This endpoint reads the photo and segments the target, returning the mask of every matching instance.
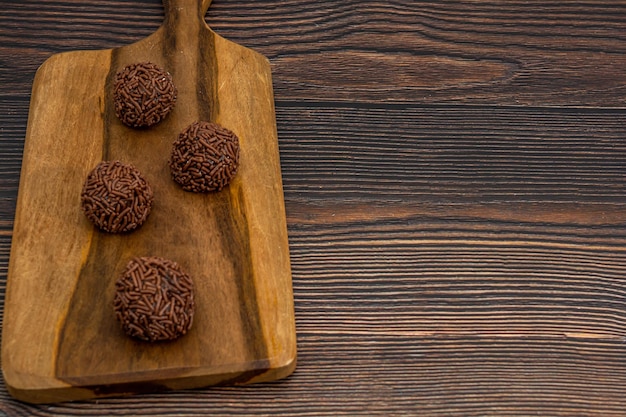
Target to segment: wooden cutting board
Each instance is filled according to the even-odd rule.
[[[295,367],[296,343],[288,243],[280,169],[271,76],[267,58],[218,36],[205,23],[204,16],[212,0],[164,0],[165,22],[156,33],[137,43],[114,50],[69,52],[53,56],[40,67],[34,80],[9,267],[2,340],[2,369],[10,394],[21,400],[38,403],[155,391],[273,380],[289,375]],[[195,281],[197,311],[191,331],[176,342],[151,344],[126,337],[113,315],[114,282],[133,256],[160,256],[177,261]],[[146,224],[129,235],[113,235],[97,231],[80,210],[80,190],[88,173],[100,160],[117,160],[135,165],[152,185],[156,199]],[[186,193],[171,180],[167,161],[171,146],[182,129],[197,120],[215,121],[239,135],[241,151],[239,172],[231,184],[221,192],[210,194]],[[179,92],[175,110],[160,124],[144,131],[126,127],[115,116],[112,98],[112,84],[116,73],[130,63],[152,61],[171,73]]]

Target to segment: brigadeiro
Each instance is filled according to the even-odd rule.
[[[191,279],[176,262],[159,257],[154,256],[133,258],[127,265],[122,275],[115,284],[116,290],[114,301],[114,312],[124,331],[128,336],[150,342],[175,340],[188,332],[192,325],[195,310],[194,287]]]
[[[193,123],[181,132],[178,139],[174,142],[169,163],[172,178],[185,190],[200,193],[204,192],[219,191],[231,182],[238,170],[240,150],[238,137],[231,131],[215,123],[203,121]]]
[[[172,76],[155,64],[148,62],[130,64],[117,73],[114,85],[114,104],[117,117],[128,126],[136,128],[151,127],[162,121],[174,107],[176,102],[177,90],[173,83]]]
[[[81,193],[81,207],[88,219],[101,230],[112,233],[130,232],[143,224],[149,215],[153,201],[153,192],[149,184],[143,176],[134,166],[124,164],[119,161],[102,161],[88,174]]]

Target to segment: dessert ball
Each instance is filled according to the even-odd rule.
[[[114,85],[114,103],[117,116],[125,125],[136,128],[150,127],[159,123],[170,113],[176,102],[177,91],[170,74],[153,63],[146,62],[129,65],[117,73]]]
[[[134,166],[124,164],[119,161],[102,161],[88,174],[81,193],[81,207],[88,219],[101,230],[112,233],[130,232],[143,224],[149,215],[153,201],[153,192],[149,184],[139,171]]]
[[[200,193],[204,192],[219,191],[229,184],[237,172],[239,164],[239,139],[233,132],[215,123],[203,122],[195,122],[181,132],[178,139],[174,142],[169,163],[172,178],[185,190]]]
[[[142,340],[151,342],[175,340],[188,332],[192,325],[195,307],[193,282],[177,263],[163,258],[153,256],[134,258],[127,265],[125,270],[116,283],[116,291],[114,299],[114,309],[116,317],[121,323],[123,329],[128,336]]]

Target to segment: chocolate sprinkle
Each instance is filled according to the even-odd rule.
[[[116,283],[116,293],[114,299],[114,309],[116,317],[121,323],[126,334],[132,337],[151,342],[174,340],[187,333],[192,325],[195,308],[193,282],[177,263],[160,257],[141,257],[132,259],[127,265],[123,274]]]
[[[84,184],[81,194],[81,206],[88,219],[98,228],[107,232],[116,233],[129,232],[143,224],[151,210],[153,199],[153,192],[150,186],[138,170],[133,165],[126,165],[118,161],[103,161],[98,164],[89,174]]]
[[[179,138],[174,142],[169,163],[172,177],[185,191],[202,192],[219,191],[228,185],[237,172],[240,154],[238,137],[231,131],[215,123],[205,122],[197,122],[192,124],[180,133]]]
[[[129,65],[117,74],[114,86],[114,101],[116,114],[123,123],[131,127],[149,127],[155,125],[165,118],[173,108],[176,102],[177,91],[173,83],[171,75],[152,63],[147,62]]]

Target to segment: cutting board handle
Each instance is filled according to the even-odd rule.
[[[166,20],[172,16],[180,16],[182,20],[199,18],[203,21],[206,14],[213,0],[163,0],[163,3],[165,11],[165,16]]]

